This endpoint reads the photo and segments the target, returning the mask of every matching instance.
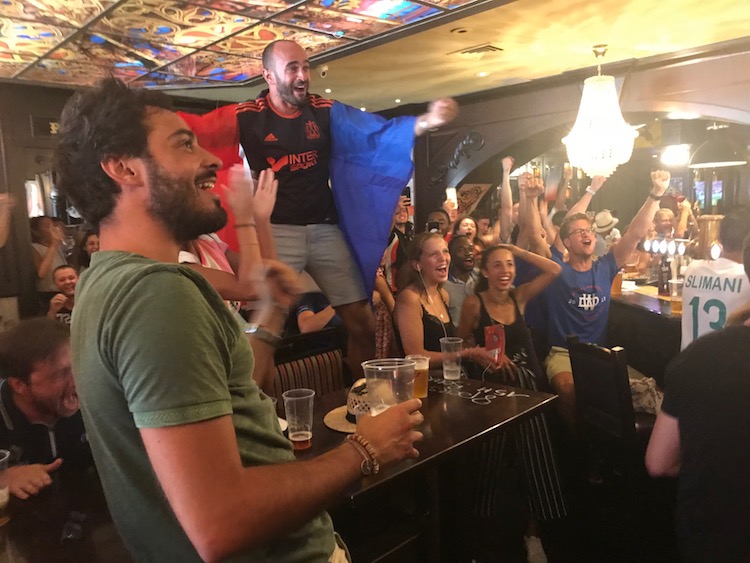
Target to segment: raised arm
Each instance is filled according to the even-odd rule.
[[[507,156],[502,158],[502,168],[503,172],[502,183],[500,193],[500,203],[496,225],[499,230],[498,235],[495,242],[508,243],[510,239],[513,227],[512,222],[512,208],[513,206],[512,193],[510,182],[510,174],[514,161],[512,157]]]
[[[516,290],[516,297],[522,312],[524,306],[541,292],[555,280],[560,274],[562,270],[561,266],[557,263],[537,253],[527,251],[511,245],[508,247],[516,258],[520,258],[539,269],[542,272],[532,280],[517,287]]]
[[[450,98],[443,98],[430,102],[427,113],[418,116],[414,126],[414,132],[416,136],[420,136],[424,134],[428,131],[442,126],[454,120],[457,116],[459,112],[459,108],[457,102]]]
[[[541,238],[542,228],[537,200],[544,190],[542,179],[534,178],[530,173],[523,173],[519,179],[519,190],[520,194],[519,217],[520,231],[518,247],[522,248],[526,246],[534,253],[544,257],[550,257],[549,245]],[[523,235],[525,245],[521,243],[521,235]]]
[[[565,209],[566,196],[567,192],[570,187],[570,182],[572,178],[572,167],[566,162],[563,166],[563,178],[560,186],[558,186],[555,202],[553,209],[557,211],[560,211]]]
[[[655,214],[659,207],[659,202],[669,185],[670,179],[670,172],[662,170],[651,171],[652,188],[646,200],[619,241],[613,247],[614,257],[618,267],[622,267],[630,254],[635,250],[638,243],[647,233]]]
[[[692,207],[689,201],[686,199],[678,204],[678,213],[679,211],[677,226],[675,227],[674,238],[684,238],[687,231],[689,220],[692,215]]]
[[[58,249],[62,242],[63,236],[62,230],[57,226],[53,224],[49,227],[52,242],[48,245],[44,255],[42,256],[35,248],[33,254],[37,271],[37,275],[39,279],[43,279],[48,275],[52,268]]]
[[[565,217],[580,213],[586,213],[594,195],[598,192],[607,179],[602,176],[595,176],[592,180],[591,186],[587,187],[584,193],[581,197],[571,208],[567,213]]]

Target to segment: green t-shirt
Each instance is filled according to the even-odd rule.
[[[73,366],[87,432],[111,512],[119,532],[137,560],[184,563],[201,560],[170,508],[151,466],[138,429],[182,425],[231,414],[243,466],[250,466],[295,461],[289,441],[283,436],[271,404],[252,379],[253,358],[249,343],[219,296],[201,275],[179,264],[160,263],[135,254],[103,251],[93,254],[91,265],[79,282],[72,326]],[[230,561],[327,561],[334,548],[333,529],[329,516],[325,512],[295,532],[264,547],[233,556]]]

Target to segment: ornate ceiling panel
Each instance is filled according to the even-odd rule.
[[[373,40],[444,14],[453,9],[485,0],[146,0],[0,0],[0,79],[14,79],[58,85],[89,86],[101,78],[112,75],[138,86],[153,87],[191,87],[245,84],[258,80],[261,73],[261,52],[274,39],[290,39],[302,45],[313,60],[329,60],[346,49],[365,45]]]

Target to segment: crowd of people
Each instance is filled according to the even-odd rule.
[[[38,291],[48,317],[24,321],[0,337],[0,439],[0,446],[13,452],[9,491],[21,499],[41,492],[57,474],[95,461],[115,524],[130,550],[147,560],[218,560],[234,554],[265,561],[347,561],[348,554],[324,509],[351,483],[375,470],[417,456],[421,402],[415,398],[374,417],[361,417],[352,440],[313,460],[296,462],[268,396],[274,377],[273,355],[291,311],[301,333],[340,323],[349,337],[348,360],[356,377],[364,360],[398,354],[425,354],[434,368],[444,361],[439,339],[457,335],[464,340],[463,357],[468,377],[557,393],[561,421],[575,435],[577,423],[573,372],[567,347],[568,336],[605,347],[612,282],[646,237],[681,238],[691,226],[690,203],[679,203],[679,215],[660,206],[671,181],[668,171],[652,171],[647,199],[621,235],[614,211],[587,211],[606,179],[597,176],[577,201],[567,201],[570,167],[562,167],[553,208],[549,210],[543,180],[528,171],[518,177],[515,203],[511,183],[513,158],[503,157],[498,210],[455,216],[442,208],[428,212],[423,230],[410,222],[411,199],[403,190],[410,176],[413,138],[450,122],[459,111],[453,100],[435,100],[423,115],[389,121],[309,93],[309,63],[304,50],[292,41],[275,41],[263,53],[263,75],[269,87],[257,99],[196,117],[173,112],[167,98],[155,92],[130,90],[114,79],[72,98],[63,112],[56,167],[60,187],[92,228],[66,256],[61,226],[49,217],[33,218],[31,225]],[[750,464],[744,449],[730,446],[749,425],[740,398],[747,389],[737,354],[745,354],[750,283],[747,278],[750,214],[744,207],[728,213],[721,226],[722,259],[693,262],[685,273],[684,299],[697,313],[683,324],[683,353],[669,368],[670,387],[658,416],[646,463],[653,474],[688,474],[679,506],[700,502],[716,458],[727,462],[727,483],[743,491],[742,473]],[[538,521],[565,517],[567,501],[548,418],[541,414],[518,426],[515,442],[529,506],[526,540],[529,561],[546,561],[538,536]],[[369,162],[379,179],[377,212],[360,185],[361,210],[346,207],[347,179],[339,152],[362,149],[348,127],[366,131],[368,142],[393,151],[394,158]],[[708,529],[701,510],[684,511],[679,536],[694,553],[709,553],[726,527],[694,536],[696,525]],[[481,492],[488,497],[501,475],[493,441],[480,452]],[[703,369],[722,350],[720,397],[697,408],[699,396],[717,393],[717,386],[706,387]],[[737,412],[711,426],[724,440],[710,443],[701,426],[721,408]],[[232,168],[214,155],[236,140],[243,156]],[[232,218],[239,249],[233,252],[216,234]],[[319,291],[302,294],[298,273],[308,271]],[[213,192],[221,173],[230,216]],[[487,337],[502,330],[503,350],[488,349]],[[741,538],[733,541],[723,554],[749,553]],[[731,502],[731,494],[712,492],[710,502],[722,507]],[[352,238],[352,226],[372,229],[366,237]],[[0,199],[0,214],[10,209],[10,202]],[[377,252],[361,252],[366,241]]]

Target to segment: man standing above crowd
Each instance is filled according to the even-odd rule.
[[[342,549],[336,545],[331,520],[323,509],[364,473],[418,454],[412,444],[422,436],[412,428],[423,420],[416,399],[394,406],[375,418],[361,417],[354,439],[311,461],[296,462],[289,441],[281,432],[272,403],[251,379],[254,360],[248,341],[219,295],[199,273],[176,263],[181,244],[220,227],[225,218],[212,191],[220,161],[197,144],[194,134],[178,115],[169,110],[168,98],[157,92],[129,89],[121,82],[110,79],[94,90],[74,95],[63,110],[56,160],[59,186],[91,224],[99,227],[101,247],[79,284],[72,338],[76,379],[89,438],[113,519],[125,543],[137,559],[152,561],[224,560],[232,556],[251,561],[342,561]],[[294,275],[286,266],[265,261],[274,310],[287,309],[292,299],[289,287]],[[252,337],[267,345],[258,347],[258,363],[266,362],[283,319],[276,313]]]
[[[628,229],[610,251],[598,260],[593,259],[596,240],[591,220],[585,212],[593,196],[604,182],[604,178],[596,178],[583,196],[571,209],[560,227],[558,243],[568,251],[569,258],[566,263],[562,257],[562,249],[557,247],[551,257],[562,266],[562,273],[544,292],[548,309],[547,339],[551,349],[544,363],[548,378],[553,388],[560,398],[561,415],[572,426],[575,420],[575,396],[572,371],[567,345],[567,335],[576,335],[584,342],[606,345],[606,333],[612,280],[646,233],[662,196],[669,185],[670,175],[667,171],[653,171],[651,175],[652,187],[646,201],[633,219]]]
[[[722,247],[721,257],[716,260],[696,260],[690,263],[685,272],[682,300],[684,305],[684,311],[682,317],[682,340],[681,349],[685,349],[692,341],[709,332],[723,328],[729,315],[750,302],[750,282],[743,268],[742,244],[750,232],[750,208],[743,206],[731,209],[722,219],[719,230],[719,241]]]
[[[388,241],[392,216],[402,189],[410,179],[412,171],[411,153],[414,137],[452,121],[459,111],[454,100],[444,99],[431,102],[428,112],[416,118],[403,116],[390,121],[308,92],[310,80],[310,64],[305,50],[293,41],[279,40],[269,44],[262,53],[263,76],[269,87],[258,98],[236,106],[236,120],[220,138],[225,143],[236,140],[235,127],[239,128],[239,140],[249,168],[256,174],[270,166],[279,181],[277,200],[271,219],[279,259],[298,271],[307,270],[342,318],[349,337],[348,354],[353,371],[361,372],[361,362],[375,356],[374,320],[368,300],[372,292],[375,275]],[[191,117],[187,121],[194,126],[212,122],[214,114],[225,120],[226,107],[199,118]]]
[[[73,475],[91,466],[92,460],[79,408],[79,403],[72,372],[69,328],[47,317],[23,321],[0,336],[0,448],[11,451],[8,486],[14,496],[24,499],[37,494],[52,483],[52,477],[57,471]]]

